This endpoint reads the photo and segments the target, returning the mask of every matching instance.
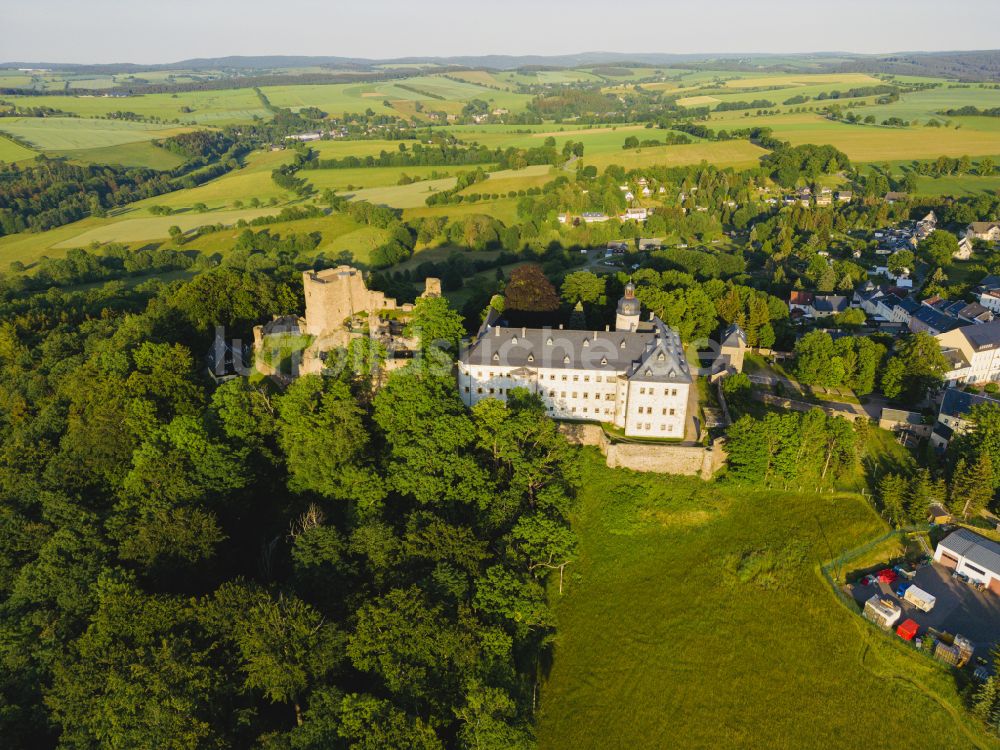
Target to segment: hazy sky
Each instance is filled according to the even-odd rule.
[[[822,51],[880,52],[918,50],[989,49],[999,47],[1000,7],[998,0],[725,0],[632,0],[626,3],[603,0],[349,0],[1,0],[0,5],[0,61],[163,63],[194,57],[279,54],[352,56],[378,58],[491,54],[558,54],[586,51],[657,52],[773,52]]]

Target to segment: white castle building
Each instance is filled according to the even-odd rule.
[[[469,407],[486,398],[506,399],[512,388],[524,388],[540,396],[551,418],[610,423],[623,430],[627,436],[684,439],[688,395],[693,381],[678,334],[653,315],[648,322],[640,322],[640,304],[630,283],[618,305],[615,331],[591,331],[544,328],[512,328],[486,323],[473,343],[461,354],[458,363],[458,384],[462,399]]]

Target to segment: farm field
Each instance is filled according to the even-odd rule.
[[[980,194],[986,192],[994,193],[1000,189],[1000,176],[995,175],[987,177],[983,177],[971,175],[963,175],[959,176],[949,176],[938,178],[918,176],[918,184],[917,194],[924,196],[947,195],[959,197]]]
[[[0,162],[15,162],[35,157],[37,153],[14,142],[0,135]]]
[[[951,118],[937,113],[941,110],[956,109],[966,106],[975,106],[981,109],[1000,107],[1000,90],[984,88],[973,84],[968,88],[950,88],[946,86],[901,95],[899,101],[890,104],[869,106],[864,109],[864,115],[874,115],[879,122],[889,117],[898,117],[909,122],[918,121],[922,124],[933,118],[941,122],[950,118],[956,123],[961,122],[964,127],[1000,130],[1000,118]]]
[[[76,118],[29,118],[11,117],[0,120],[0,131],[6,132],[25,140],[39,150],[48,152],[99,148],[168,137],[189,130],[188,128],[167,127],[138,122]]]
[[[144,211],[154,205],[168,206],[174,209],[189,208],[201,201],[211,210],[231,206],[237,199],[246,202],[254,198],[264,201],[275,198],[283,202],[295,197],[278,187],[271,177],[271,170],[292,160],[292,151],[254,152],[248,156],[246,166],[228,173],[197,187],[168,193],[131,204],[130,209]]]
[[[756,77],[743,77],[727,80],[724,85],[726,88],[739,89],[746,89],[778,86],[790,88],[814,86],[818,85],[849,88],[853,87],[882,85],[884,82],[877,78],[863,73],[844,73],[842,74],[778,74]]]
[[[97,164],[109,164],[144,167],[160,170],[168,170],[183,164],[184,160],[180,155],[156,146],[148,141],[138,141],[103,147],[49,151],[49,155],[55,157],[65,157],[73,161]]]
[[[95,96],[33,96],[29,97],[7,96],[6,100],[23,107],[44,106],[75,113],[83,117],[102,117],[117,111],[130,111],[145,117],[161,119],[168,122],[192,123],[213,126],[252,121],[253,117],[267,118],[270,113],[264,108],[253,89],[227,89],[216,91],[199,91],[170,94],[162,93],[123,97]]]
[[[1000,137],[998,133],[968,128],[929,128],[921,126],[906,128],[893,128],[870,125],[854,125],[833,121],[814,113],[798,113],[756,117],[744,117],[738,113],[723,113],[728,116],[713,115],[707,124],[714,129],[761,126],[773,128],[775,137],[795,144],[830,144],[843,151],[855,162],[877,162],[910,159],[928,159],[943,155],[954,157],[991,155],[1000,152]],[[861,116],[869,113],[868,106],[856,110]]]
[[[428,75],[409,78],[397,81],[351,84],[302,85],[267,87],[261,88],[273,105],[295,109],[307,106],[314,106],[335,115],[365,111],[369,108],[380,114],[391,113],[407,103],[421,101],[425,110],[433,111],[442,110],[457,114],[466,102],[476,98],[491,102],[495,106],[520,110],[530,97],[508,91],[497,91],[467,80],[457,81],[442,76]],[[388,108],[385,101],[391,102]]]
[[[517,223],[517,199],[505,198],[486,202],[466,203],[429,207],[422,204],[418,207],[404,209],[403,218],[407,220],[435,216],[442,216],[452,219],[459,219],[470,215],[485,214],[507,224]]]
[[[459,171],[465,171],[470,167],[434,166],[411,166],[409,167],[383,167],[335,169],[317,169],[300,171],[299,176],[303,177],[315,188],[320,191],[329,188],[340,192],[365,188],[396,186],[403,174],[427,180],[436,174],[440,177],[452,177]]]
[[[681,166],[699,163],[704,160],[719,166],[748,167],[757,165],[759,159],[766,151],[746,141],[735,141],[705,142],[680,145],[653,147],[625,151],[621,149],[591,155],[585,152],[582,162],[587,165],[593,165],[602,170],[612,164],[617,164],[628,170],[656,165]]]
[[[837,748],[909,747],[940,748],[993,746],[963,711],[950,673],[894,639],[877,633],[838,602],[816,570],[819,559],[883,533],[884,523],[857,494],[819,496],[747,491],[684,477],[662,477],[608,469],[595,449],[584,450],[583,487],[574,523],[581,541],[578,561],[567,569],[567,594],[554,600],[559,624],[552,669],[542,689],[538,734],[540,748],[713,747],[827,748],[834,736]],[[876,711],[894,721],[859,720],[858,710]]]

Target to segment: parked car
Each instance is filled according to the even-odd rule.
[[[905,582],[898,585],[895,590],[896,595],[901,598],[905,595],[906,591],[913,585],[908,582]]]
[[[916,577],[916,571],[908,569],[902,565],[893,566],[893,570],[906,579],[911,580]]]
[[[970,581],[968,576],[962,573],[954,572],[951,577],[960,581],[964,583],[969,583]]]

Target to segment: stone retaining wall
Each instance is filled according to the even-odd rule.
[[[726,458],[722,438],[716,439],[711,447],[666,444],[611,442],[599,424],[560,423],[559,429],[573,444],[597,446],[606,457],[607,465],[612,468],[627,468],[635,471],[696,476],[708,480],[724,465]]]

